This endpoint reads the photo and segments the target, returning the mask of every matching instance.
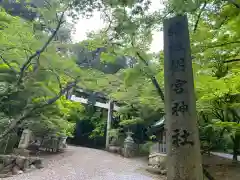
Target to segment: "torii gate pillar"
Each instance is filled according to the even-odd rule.
[[[110,140],[109,136],[109,132],[111,128],[113,113],[113,107],[114,105],[112,101],[110,100],[108,103],[108,107],[109,105],[108,109],[108,113],[107,124],[106,139],[106,149],[108,149],[109,145],[109,140]]]

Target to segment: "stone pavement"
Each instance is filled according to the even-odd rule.
[[[5,180],[162,180],[166,179],[159,176],[155,176],[150,174],[146,172],[144,168],[147,166],[147,162],[145,162],[140,159],[127,159],[117,155],[109,153],[105,151],[93,149],[78,147],[69,146],[67,152],[47,158],[44,162],[45,168],[38,170],[31,171],[31,172],[15,176],[9,178],[5,178]]]

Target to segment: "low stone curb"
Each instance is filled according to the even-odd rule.
[[[42,164],[43,159],[38,157],[28,157],[17,155],[0,155],[0,178],[8,177],[14,175],[21,174],[28,171],[32,169],[38,169],[43,168],[43,162]]]

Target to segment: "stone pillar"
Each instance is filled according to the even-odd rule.
[[[113,111],[113,102],[111,101],[109,101],[108,114],[107,124],[106,139],[106,149],[108,149],[110,141],[109,143],[110,140],[109,133],[109,132],[111,128],[112,121]]]
[[[58,149],[61,150],[62,150],[67,147],[66,143],[67,137],[60,137],[59,140]]]
[[[127,137],[124,141],[124,146],[123,153],[124,157],[125,157],[129,158],[134,156],[135,144],[133,139],[132,136],[133,133],[131,132],[127,132]]]
[[[26,149],[29,145],[30,140],[31,138],[31,134],[32,134],[30,130],[28,129],[24,129],[22,133],[21,138],[19,143],[18,148],[22,149]]]
[[[164,62],[165,96],[165,104],[167,136],[167,151],[168,155],[167,166],[167,180],[201,180],[203,179],[200,149],[199,136],[197,125],[196,112],[196,102],[194,88],[192,64],[190,50],[190,45],[187,16],[178,16],[164,21]]]
[[[56,136],[52,136],[51,141],[51,142],[50,146],[53,152],[56,152],[58,149],[58,138]]]

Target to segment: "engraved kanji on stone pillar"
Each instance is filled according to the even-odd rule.
[[[167,180],[203,180],[202,171],[201,158],[198,132],[196,114],[196,104],[193,81],[192,61],[190,51],[190,45],[187,16],[177,16],[175,17],[164,21],[164,74],[165,84],[164,82],[165,90],[165,104],[167,136],[167,151],[168,156],[167,167]]]

